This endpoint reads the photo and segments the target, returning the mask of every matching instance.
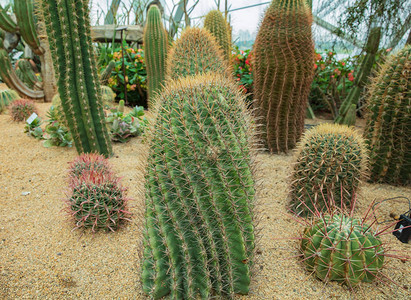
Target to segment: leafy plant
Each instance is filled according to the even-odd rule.
[[[48,119],[47,122],[48,123],[45,128],[45,137],[46,141],[43,144],[44,147],[50,147],[54,146],[65,147],[71,147],[73,143],[73,139],[71,134],[67,128],[61,124],[58,120],[58,113],[54,106],[51,106],[47,114]]]
[[[30,124],[28,123],[25,124],[24,131],[27,135],[35,137],[37,139],[44,139],[43,134],[44,136],[44,132],[42,128],[41,127],[42,123],[43,123],[40,117],[37,116]]]
[[[234,72],[236,80],[240,86],[240,89],[245,93],[247,93],[247,102],[250,103],[253,101],[253,84],[252,67],[251,62],[252,64],[252,51],[248,50],[242,51],[236,45],[235,52],[232,57]]]

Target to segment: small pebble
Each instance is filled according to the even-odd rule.
[[[22,192],[21,195],[24,196],[28,195],[31,193],[29,192]]]

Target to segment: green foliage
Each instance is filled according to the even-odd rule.
[[[6,89],[4,90],[0,90],[0,113],[12,102],[15,100],[20,99],[20,97],[16,91],[10,89]]]
[[[253,87],[252,64],[251,66],[252,58],[252,54],[251,50],[247,50],[243,51],[236,47],[235,48],[235,52],[232,57],[234,72],[235,77],[239,84],[242,91],[247,94],[247,102],[250,103],[253,101]]]
[[[258,32],[253,49],[253,64],[254,90],[257,118],[261,131],[261,139],[264,145],[271,153],[286,152],[294,148],[301,136],[304,129],[304,121],[313,74],[314,54],[314,48],[311,33],[312,18],[310,9],[305,0],[293,0],[287,1],[273,0],[266,11]]]
[[[145,186],[146,192],[145,230],[144,251],[142,266],[143,291],[155,300],[169,294],[170,299],[207,299],[213,297],[233,297],[234,293],[248,294],[255,247],[253,204],[255,195],[253,172],[253,155],[252,142],[254,135],[251,119],[246,109],[243,98],[236,84],[229,79],[214,73],[210,73],[168,82],[159,99],[155,120],[152,128]]]
[[[37,109],[36,108],[34,102],[31,101],[26,99],[19,99],[13,101],[10,106],[10,114],[13,120],[14,121],[21,122],[19,121],[24,121],[30,117],[33,113],[37,113]]]
[[[153,101],[156,94],[160,93],[165,80],[167,54],[168,50],[168,35],[162,24],[160,11],[156,5],[151,5],[147,14],[147,20],[144,32],[144,44],[146,56],[145,57],[147,69],[147,78],[149,101],[149,107],[152,108],[154,104]]]
[[[71,134],[65,126],[59,121],[60,119],[57,109],[52,105],[47,113],[48,120],[45,129],[44,141],[43,146],[48,148],[53,146],[66,147],[72,147],[73,139]]]
[[[204,27],[206,29],[215,37],[218,44],[223,53],[225,60],[229,61],[231,54],[231,45],[230,34],[228,31],[228,25],[224,17],[220,11],[216,10],[212,10],[205,16]]]
[[[331,217],[327,215],[318,219],[305,229],[301,242],[301,251],[303,255],[305,265],[308,271],[314,273],[316,277],[324,281],[338,281],[352,287],[362,282],[372,282],[380,271],[383,266],[384,258],[384,251],[382,243],[378,236],[363,220],[349,217],[342,215],[335,215]]]
[[[371,85],[367,105],[367,118],[364,136],[366,140],[367,146],[370,151],[370,180],[374,182],[383,182],[393,184],[409,184],[411,181],[411,99],[410,95],[411,87],[410,81],[411,63],[410,56],[411,50],[411,46],[407,46],[396,54],[391,56],[383,66]]]
[[[290,195],[291,201],[290,206],[292,211],[299,215],[313,215],[316,211],[323,212],[331,210],[335,207],[348,211],[353,206],[359,185],[366,169],[366,165],[367,159],[364,140],[352,129],[344,125],[326,124],[321,124],[306,132],[299,145],[296,156],[297,158],[292,176],[291,191]]]
[[[44,133],[42,127],[41,129],[42,122],[41,118],[37,116],[29,125],[26,121],[26,123],[24,128],[24,132],[28,135],[40,140],[44,139],[43,135]]]

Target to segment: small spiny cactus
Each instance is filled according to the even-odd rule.
[[[105,176],[113,173],[110,165],[107,160],[104,156],[94,153],[87,153],[79,156],[72,162],[70,163],[69,170],[69,180],[77,180],[81,177],[83,173],[91,172],[92,171],[96,172]]]
[[[24,121],[30,117],[33,113],[37,113],[37,110],[33,101],[25,99],[20,99],[12,102],[10,106],[10,114],[13,120],[18,122],[23,121]]]
[[[20,97],[16,91],[10,89],[6,89],[4,90],[0,90],[0,112],[2,112],[9,104],[15,100],[20,99]]]

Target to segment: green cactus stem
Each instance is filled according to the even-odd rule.
[[[251,270],[254,260],[255,241],[253,219],[253,206],[255,195],[253,168],[254,151],[252,147],[253,129],[250,117],[245,106],[244,98],[234,82],[217,74],[204,74],[168,82],[157,103],[156,116],[152,129],[145,186],[146,190],[146,218],[142,280],[144,292],[154,299],[158,299],[169,294],[171,299],[209,299],[214,295],[218,297],[233,297],[234,293],[247,294],[249,290]]]
[[[261,139],[265,146],[271,153],[286,152],[294,148],[299,140],[304,129],[304,122],[310,89],[314,72],[314,48],[311,33],[312,15],[306,0],[293,0],[287,1],[273,0],[267,10],[260,26],[253,50],[253,68],[255,101],[257,118],[261,129]]]
[[[53,63],[58,80],[57,84],[66,121],[75,143],[77,151],[81,153],[97,152],[107,157],[111,155],[112,151],[111,142],[104,121],[103,107],[99,82],[90,33],[89,9],[87,0],[42,0],[41,5],[49,43],[52,50]]]
[[[367,105],[366,123],[364,135],[367,146],[370,152],[370,180],[373,182],[380,182],[392,184],[407,185],[411,183],[411,85],[410,81],[411,67],[411,46],[407,46],[396,54],[391,56],[382,67],[371,85]]]
[[[16,62],[16,66],[15,71],[17,76],[31,89],[38,88],[36,89],[41,88],[38,77],[36,75],[29,61],[25,59],[21,59]]]
[[[156,5],[151,5],[147,14],[147,21],[144,34],[145,59],[147,70],[148,100],[148,107],[153,109],[153,102],[156,94],[160,93],[165,80],[167,54],[168,48],[168,35],[162,24],[160,11]]]
[[[17,24],[11,18],[7,13],[4,8],[0,5],[0,28],[4,30],[5,31],[12,33],[16,33],[18,30]]]
[[[211,34],[215,37],[218,44],[223,53],[224,57],[228,62],[230,58],[231,45],[230,35],[228,31],[228,25],[224,17],[220,11],[216,10],[212,10],[206,15],[204,23],[204,28],[210,31]]]
[[[111,76],[112,72],[115,68],[116,64],[114,60],[111,60],[104,70],[101,72],[100,77],[100,83],[103,85],[107,84],[108,81]]]
[[[20,99],[20,97],[16,91],[9,89],[5,89],[7,90],[0,90],[0,113],[12,102],[15,100]]]

